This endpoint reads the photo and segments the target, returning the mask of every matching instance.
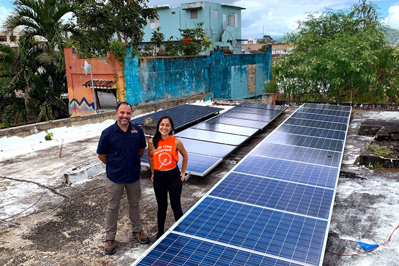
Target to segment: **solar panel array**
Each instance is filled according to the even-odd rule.
[[[135,264],[140,265],[322,265],[335,193],[351,111],[351,107],[310,104],[304,104],[281,125],[259,144],[228,173],[150,248]]]
[[[194,122],[197,122],[202,119],[218,113],[224,109],[220,108],[204,106],[185,104],[183,104],[163,110],[148,114],[144,116],[132,119],[131,122],[140,125],[144,125],[145,122],[145,118],[152,118],[153,123],[157,123],[160,118],[166,115],[172,117],[174,122],[175,130],[177,130]]]

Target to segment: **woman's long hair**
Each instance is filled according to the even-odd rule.
[[[174,124],[172,118],[168,116],[164,116],[160,118],[157,124],[156,131],[156,132],[153,138],[153,144],[155,149],[157,149],[158,143],[161,139],[161,133],[159,132],[159,128],[160,124],[163,119],[168,119],[171,125],[171,132],[170,130],[169,135],[172,135],[174,131]]]

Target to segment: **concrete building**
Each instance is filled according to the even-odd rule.
[[[13,33],[11,34],[7,34],[3,31],[0,31],[0,43],[6,44],[10,46],[12,49],[17,50],[18,46],[18,42],[20,37],[23,33],[23,30],[21,30],[20,26],[17,26],[13,31]],[[47,43],[47,41],[44,37],[40,36],[34,36],[36,43]]]
[[[152,33],[157,27],[161,27],[161,31],[165,36],[165,40],[168,40],[171,36],[181,38],[179,29],[194,28],[196,23],[204,22],[203,28],[212,42],[214,47],[218,47],[225,51],[227,50],[231,51],[235,54],[241,54],[241,10],[245,8],[223,4],[204,2],[182,3],[180,7],[173,8],[168,5],[156,6],[159,19],[150,19],[147,25],[144,29],[144,42],[150,42]],[[211,53],[208,50],[206,54]]]
[[[278,56],[287,54],[287,53],[293,49],[292,47],[285,43],[273,43],[272,46],[272,56]],[[264,44],[257,43],[253,44],[248,43],[242,45],[242,52],[245,53],[251,53],[251,51],[257,51],[261,49]]]
[[[2,31],[0,31],[0,43],[9,45],[12,49],[17,50],[19,37],[20,37],[21,33],[20,27],[16,27],[13,31],[13,33],[12,35],[8,34]]]

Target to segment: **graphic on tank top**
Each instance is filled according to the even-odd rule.
[[[163,146],[159,147],[158,148],[154,153],[155,158],[158,157],[159,165],[159,169],[164,168],[169,168],[171,167],[167,167],[172,164],[172,158],[170,154],[172,153],[172,149],[173,147],[169,145],[161,145]]]

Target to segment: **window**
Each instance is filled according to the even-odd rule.
[[[150,19],[150,28],[153,29],[160,27],[160,20],[158,19]]]
[[[227,19],[226,14],[223,14],[223,28],[226,28],[227,26]]]
[[[214,19],[219,19],[219,10],[214,10]]]
[[[191,10],[190,13],[190,18],[193,19],[197,19],[198,17],[197,10]]]
[[[10,42],[16,42],[16,36],[10,36]]]
[[[233,13],[229,15],[230,22],[229,25],[233,27],[237,27],[238,25],[238,18],[237,14]]]
[[[0,36],[0,42],[7,42],[7,37],[5,36]]]

